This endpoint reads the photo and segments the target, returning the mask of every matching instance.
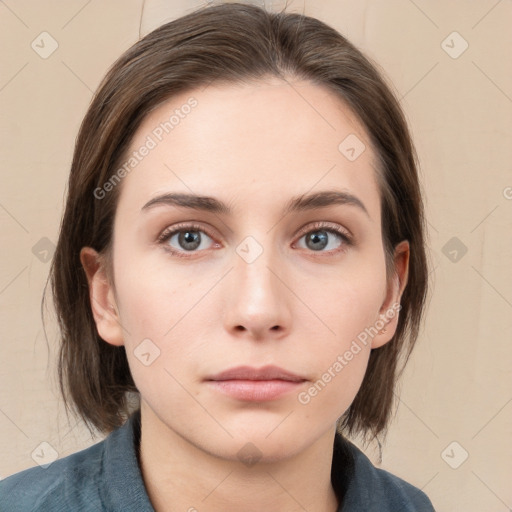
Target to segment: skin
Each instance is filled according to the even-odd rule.
[[[111,281],[95,250],[83,247],[81,259],[89,280],[91,303],[99,335],[108,343],[125,347],[133,377],[142,397],[141,467],[148,494],[156,511],[186,510],[211,511],[336,511],[338,504],[329,479],[336,420],[348,409],[361,385],[371,348],[379,348],[391,339],[396,329],[398,314],[390,319],[384,316],[400,299],[407,280],[409,247],[404,240],[395,251],[395,274],[387,280],[381,231],[380,198],[376,177],[376,159],[367,135],[354,114],[331,91],[304,81],[285,82],[274,78],[243,85],[215,85],[177,95],[148,115],[134,137],[130,152],[140,147],[155,127],[193,96],[199,104],[124,178],[115,219]],[[249,402],[226,396],[211,388],[204,380],[208,376],[239,365],[261,367],[271,363],[306,378],[298,390],[267,402]],[[305,405],[298,401],[298,392],[309,389],[365,329],[384,317],[386,330],[372,338],[324,388]],[[291,198],[310,192],[341,190],[357,196],[368,212],[347,203],[283,215],[283,208]],[[191,193],[214,197],[230,206],[232,214],[206,212],[164,204],[142,209],[151,199],[168,192]],[[187,253],[176,236],[159,244],[158,237],[167,228],[189,221],[203,229],[201,247]],[[307,245],[307,233],[319,233],[318,221],[352,235],[352,245],[331,232],[326,248]],[[355,161],[349,161],[337,148],[349,134],[356,134],[367,148]],[[149,366],[143,365],[134,352],[143,339],[150,339],[161,353]],[[236,250],[248,235],[257,241],[263,252],[249,264]],[[260,460],[251,466],[237,454],[248,442],[255,446]],[[169,245],[186,256],[181,258],[168,251]],[[257,246],[243,246],[254,254]]]

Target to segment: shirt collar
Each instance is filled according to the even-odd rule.
[[[109,485],[105,488],[106,494],[103,498],[108,510],[117,511],[133,511],[147,512],[154,511],[146,491],[138,461],[138,453],[140,442],[140,409],[132,414],[126,423],[121,427],[113,431],[105,440],[104,475]]]

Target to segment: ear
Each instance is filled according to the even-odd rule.
[[[113,286],[109,281],[104,262],[97,251],[89,247],[83,247],[80,252],[80,260],[85,271],[88,282],[91,307],[99,336],[108,343],[116,346],[120,346],[124,344],[123,331],[120,321]]]
[[[410,250],[409,242],[404,240],[395,247],[394,258],[394,272],[388,281],[387,286],[385,299],[379,311],[379,321],[378,325],[384,324],[376,335],[372,340],[372,348],[378,348],[390,341],[393,337],[397,329],[399,314],[401,297],[406,286],[408,278]]]

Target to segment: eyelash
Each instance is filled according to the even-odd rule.
[[[347,250],[347,248],[354,245],[354,241],[351,235],[345,230],[338,227],[334,227],[330,224],[323,222],[318,222],[300,231],[298,235],[298,241],[304,236],[313,232],[322,230],[340,237],[342,241],[341,247],[337,249],[329,251],[309,251],[313,253],[317,252],[324,257],[334,256]],[[165,230],[158,237],[157,242],[162,245],[166,244],[171,237],[179,232],[188,231],[198,231],[204,233],[214,240],[215,238],[209,230],[197,224],[179,224]],[[176,250],[167,244],[164,248],[174,256],[185,258],[191,257],[184,251],[180,251]],[[190,251],[191,254],[201,251]]]
[[[159,236],[157,240],[158,243],[164,245],[174,234],[185,231],[199,231],[206,234],[212,239],[216,238],[206,229],[204,227],[197,224],[179,224],[169,228],[165,229]],[[178,251],[166,244],[165,249],[173,255],[178,257],[185,258],[189,257],[185,251]],[[197,251],[191,251],[190,253],[199,252]]]

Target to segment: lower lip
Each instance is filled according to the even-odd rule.
[[[304,381],[289,381],[275,379],[277,380],[235,380],[213,381],[208,381],[208,384],[216,390],[231,397],[241,400],[248,401],[267,401],[274,400],[282,396],[298,389],[302,385]]]

